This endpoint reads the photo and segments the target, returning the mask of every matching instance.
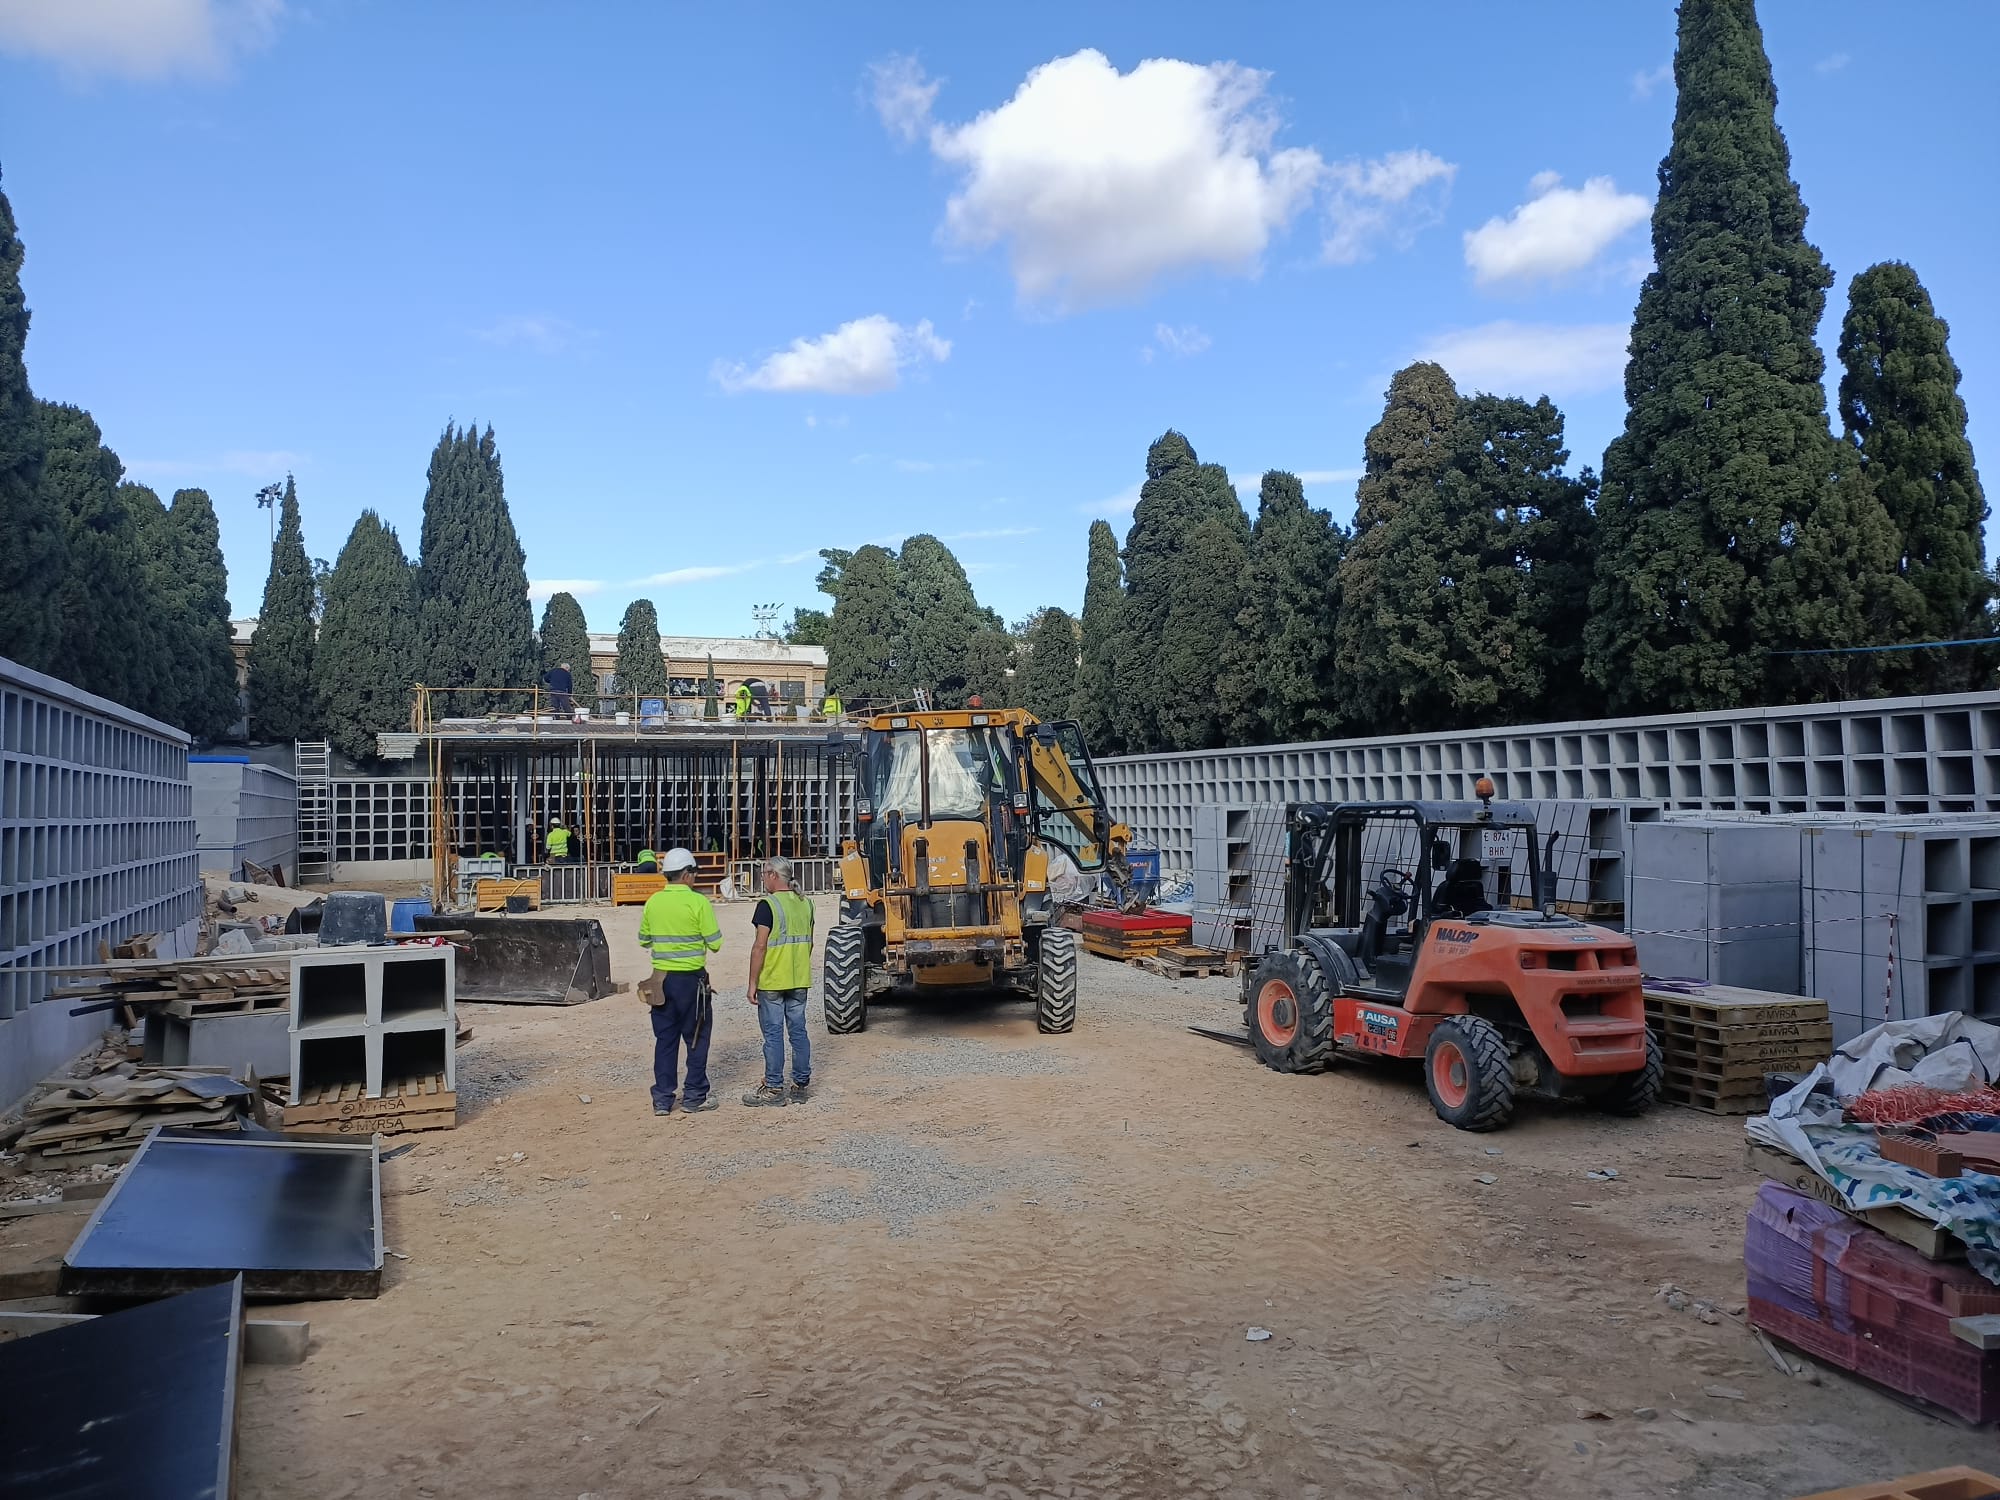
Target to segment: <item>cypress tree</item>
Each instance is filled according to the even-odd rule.
[[[7,197],[0,191],[0,654],[38,671],[60,672],[63,656],[61,584],[66,572],[66,521],[56,497],[42,483],[45,443],[41,412],[30,391],[23,355],[30,317],[20,280],[24,252]]]
[[[902,676],[911,686],[929,689],[935,706],[962,707],[970,693],[968,651],[975,634],[998,625],[978,604],[961,565],[948,547],[932,535],[920,534],[905,540],[897,564],[896,656]],[[984,642],[982,668],[989,680],[995,659],[993,643]],[[843,598],[854,565],[850,562],[840,590]]]
[[[1967,414],[1959,392],[1960,372],[1948,348],[1949,331],[1912,267],[1893,262],[1874,265],[1853,278],[1838,350],[1843,369],[1838,398],[1846,436],[1898,536],[1897,572],[1909,586],[1905,639],[1943,640],[1991,633],[1986,611],[1992,588],[1983,566],[1982,534],[1989,513],[1966,432]],[[1974,675],[1991,664],[1960,652],[1894,653],[1891,677],[1899,689],[1914,692],[1956,691],[1973,685]]]
[[[637,598],[627,608],[622,618],[618,638],[616,664],[616,690],[622,705],[631,711],[633,698],[666,698],[670,690],[656,610],[653,601]]]
[[[1364,473],[1358,485],[1355,529],[1338,571],[1341,604],[1334,631],[1336,666],[1346,699],[1340,715],[1358,730],[1388,731],[1403,724],[1411,661],[1428,659],[1441,651],[1432,617],[1444,565],[1438,553],[1439,485],[1451,461],[1460,400],[1448,374],[1436,363],[1418,362],[1394,374],[1383,415],[1364,440]],[[1414,624],[1427,632],[1422,644],[1406,638]]]
[[[226,564],[220,546],[218,521],[209,495],[202,489],[177,490],[168,513],[163,555],[169,559],[172,585],[168,592],[178,616],[178,632],[184,644],[175,669],[181,675],[180,719],[175,721],[197,738],[211,742],[225,737],[242,714],[230,622]]]
[[[575,701],[588,706],[594,703],[597,690],[587,620],[577,600],[568,592],[558,592],[550,597],[544,608],[539,634],[541,670],[543,674],[565,663],[570,665]]]
[[[178,604],[178,585],[169,551],[169,513],[157,494],[150,487],[127,481],[117,485],[117,498],[126,515],[123,545],[128,556],[120,586],[125,607],[135,617],[138,627],[126,670],[125,704],[166,723],[184,727],[187,689],[194,685],[184,666],[192,650],[186,616]]]
[[[248,685],[252,737],[267,743],[317,738],[319,721],[314,695],[315,591],[313,566],[305,548],[294,479],[288,475],[258,622],[249,650]]]
[[[1123,748],[1123,717],[1118,710],[1117,653],[1121,634],[1124,599],[1123,570],[1116,535],[1107,521],[1095,520],[1089,528],[1086,588],[1080,626],[1080,659],[1070,716],[1076,719],[1093,754],[1114,754]]]
[[[1044,721],[1065,719],[1071,715],[1079,678],[1080,622],[1066,610],[1050,606],[1034,613],[1022,633],[1022,661],[1016,675],[1018,703]]]
[[[429,687],[445,690],[446,711],[461,714],[522,710],[536,674],[538,649],[522,551],[506,502],[501,466],[491,426],[483,433],[447,426],[437,445],[429,469],[422,528],[420,573],[421,663]]]
[[[415,571],[405,556],[396,533],[371,510],[361,512],[326,581],[324,610],[314,660],[314,689],[326,738],[345,755],[361,761],[377,759],[377,733],[405,729],[410,721],[417,643],[417,599]]]
[[[1019,642],[1009,632],[989,623],[977,628],[967,640],[964,656],[964,675],[961,693],[965,704],[976,696],[984,708],[1020,707],[1020,675],[1017,668]]]
[[[888,703],[909,697],[908,679],[895,655],[899,616],[897,558],[884,548],[870,544],[859,549],[844,561],[828,641],[828,686],[851,708],[867,703]]]
[[[1339,570],[1347,538],[1326,512],[1308,506],[1300,481],[1290,473],[1270,471],[1261,478],[1258,517],[1253,525],[1242,607],[1238,614],[1225,681],[1231,689],[1229,736],[1234,743],[1307,740],[1329,737],[1339,726],[1342,699],[1333,628],[1339,615]]]
[[[74,406],[42,402],[37,405],[46,448],[41,483],[43,501],[62,517],[65,533],[63,574],[40,584],[59,597],[60,643],[50,669],[74,685],[147,713],[153,708],[152,633],[153,577],[137,534],[136,507],[118,492],[123,468],[115,453],[102,445],[101,433],[88,413]]]
[[[1805,235],[1806,215],[1775,118],[1775,90],[1752,0],[1682,0],[1676,61],[1677,109],[1653,218],[1655,269],[1641,285],[1626,374],[1627,424],[1607,452],[1598,515],[1602,535],[1587,643],[1588,670],[1617,711],[1727,707],[1781,690],[1796,677],[1766,654],[1787,647],[1849,644],[1869,631],[1870,597],[1882,588],[1886,517],[1860,484],[1834,493],[1836,458],[1826,421],[1822,355],[1814,339],[1832,274]]]
[[[1118,665],[1116,709],[1123,726],[1120,737],[1129,749],[1196,748],[1221,743],[1224,725],[1216,690],[1216,668],[1242,604],[1242,579],[1248,552],[1250,525],[1224,468],[1201,463],[1182,434],[1169,430],[1148,449],[1147,472],[1123,553],[1126,588],[1116,653]]]

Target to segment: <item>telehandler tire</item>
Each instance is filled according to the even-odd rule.
[[[1664,1080],[1664,1059],[1661,1044],[1649,1027],[1647,1031],[1645,1063],[1640,1071],[1619,1076],[1606,1089],[1594,1096],[1595,1106],[1608,1113],[1621,1116],[1636,1116],[1646,1112],[1657,1102]]]
[[[1079,964],[1075,934],[1064,928],[1049,927],[1042,931],[1038,947],[1035,996],[1037,1030],[1042,1033],[1059,1034],[1072,1031],[1076,1020],[1079,973]]]
[[[867,929],[859,925],[842,924],[834,927],[828,934],[824,950],[822,994],[823,1015],[828,1032],[832,1034],[860,1033],[865,1030],[867,1014],[865,961]]]
[[[1258,1058],[1268,1067],[1284,1073],[1317,1072],[1329,1062],[1333,1051],[1331,993],[1317,961],[1301,951],[1273,953],[1260,963],[1246,1009],[1246,1024]]]
[[[1432,1032],[1425,1051],[1425,1079],[1434,1110],[1441,1119],[1464,1131],[1483,1132],[1501,1128],[1510,1122],[1515,1106],[1515,1083],[1509,1051],[1501,1031],[1490,1021],[1470,1015],[1443,1020]]]

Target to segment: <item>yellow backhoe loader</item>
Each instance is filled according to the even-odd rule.
[[[1130,885],[1125,856],[1131,830],[1112,821],[1080,731],[1073,721],[1043,723],[1022,709],[964,709],[874,715],[857,746],[857,832],[843,847],[841,920],[824,944],[823,1003],[828,1031],[847,1034],[865,1029],[869,997],[889,991],[920,993],[998,985],[1033,996],[1039,1031],[1059,1034],[1073,1029],[1077,1005],[1078,947],[1074,932],[1051,924],[1057,894],[1072,872],[1107,871],[1115,886]]]

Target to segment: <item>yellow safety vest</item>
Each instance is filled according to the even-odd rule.
[[[705,896],[686,885],[671,883],[648,898],[643,911],[639,932],[640,942],[650,950],[654,970],[673,972],[690,972],[705,969],[707,952],[721,951],[722,941],[713,907]]]
[[[843,713],[843,707],[837,696],[828,693],[823,704],[823,713],[828,716],[835,716]]]
[[[560,858],[568,855],[571,836],[570,830],[563,827],[556,827],[549,830],[546,836],[546,841],[549,854],[553,857]]]
[[[811,985],[811,947],[813,936],[813,911],[809,902],[794,891],[766,892],[762,898],[771,911],[772,921],[763,962],[756,986],[761,990],[802,990]]]
[[[747,717],[750,711],[754,695],[746,685],[737,689],[734,696],[738,718]]]

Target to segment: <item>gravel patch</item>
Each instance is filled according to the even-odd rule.
[[[873,1060],[873,1071],[907,1077],[1024,1077],[1057,1075],[1078,1072],[1078,1065],[1057,1048],[1049,1046],[1000,1050],[987,1041],[968,1038],[945,1038],[922,1045],[901,1045]]]
[[[820,1150],[755,1152],[697,1162],[713,1183],[782,1164],[867,1174],[868,1181],[859,1190],[845,1184],[829,1185],[801,1198],[781,1194],[759,1201],[759,1213],[774,1221],[838,1224],[871,1219],[886,1221],[891,1237],[909,1236],[920,1220],[977,1208],[990,1209],[1000,1198],[1017,1193],[1045,1203],[1075,1182],[1074,1172],[1051,1161],[1020,1161],[996,1168],[952,1159],[937,1147],[894,1134],[853,1133]]]
[[[554,1070],[551,1061],[544,1057],[503,1058],[470,1050],[458,1059],[457,1090],[460,1105],[484,1105],[516,1091],[544,1081]]]
[[[498,1206],[507,1202],[515,1196],[515,1190],[497,1176],[488,1174],[447,1194],[445,1202],[451,1208]]]

